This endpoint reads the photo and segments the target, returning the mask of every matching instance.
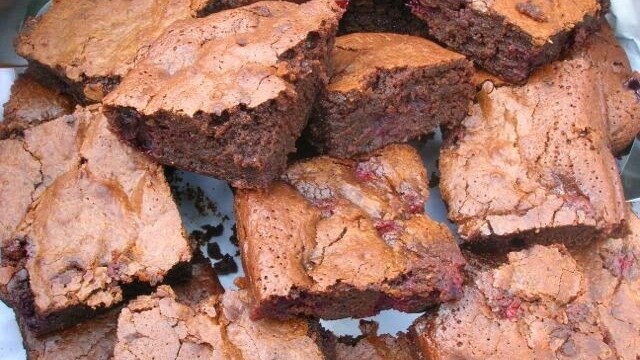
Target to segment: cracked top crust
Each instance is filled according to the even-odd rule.
[[[59,90],[48,88],[38,83],[31,74],[27,72],[19,76],[13,84],[11,88],[11,95],[8,101],[4,105],[4,118],[0,125],[0,140],[11,135],[20,135],[25,129],[40,124],[38,123],[49,121],[73,112],[74,104],[73,100],[67,96],[61,94]]]
[[[180,22],[175,24],[151,46],[147,57],[137,65],[116,90],[105,99],[105,103],[112,106],[131,107],[143,114],[150,115],[161,110],[192,116],[199,112],[218,114],[237,106],[252,108],[277,97],[284,92],[296,97],[294,84],[300,75],[290,68],[286,60],[291,56],[301,56],[288,50],[304,42],[304,46],[313,48],[331,40],[327,33],[327,29],[336,27],[343,10],[332,0],[313,0],[300,5],[282,1],[264,1],[240,8],[217,13],[207,17]]]
[[[388,33],[355,33],[337,37],[331,60],[334,73],[328,85],[327,90],[345,92],[363,87],[370,83],[379,69],[391,70],[412,67],[431,67],[450,64],[455,62],[464,61],[464,56],[448,50],[432,42],[421,37]]]
[[[472,283],[465,287],[465,295],[459,303],[442,305],[438,312],[421,318],[415,325],[419,346],[434,359],[572,359],[637,359],[640,355],[640,301],[637,295],[640,288],[640,220],[631,213],[629,217],[632,234],[625,238],[600,240],[586,247],[582,246],[569,252],[562,245],[546,246],[535,245],[529,249],[508,254],[508,263],[495,268],[486,267],[481,261],[474,262],[470,269],[473,279]]]
[[[249,318],[249,304],[251,300],[245,290],[231,291],[221,295],[217,292],[210,292],[209,296],[203,297],[195,301],[189,298],[190,291],[173,291],[169,286],[160,286],[154,295],[139,297],[133,301],[122,311],[118,320],[118,340],[115,351],[115,359],[146,359],[150,358],[167,360],[200,358],[207,359],[255,360],[262,359],[307,359],[312,360],[325,358],[310,333],[308,322],[299,319],[286,322],[280,322],[267,320],[253,321]]]
[[[29,359],[36,360],[57,360],[61,359],[70,360],[109,360],[113,358],[113,352],[116,340],[116,327],[119,310],[115,308],[106,313],[67,329],[43,336],[35,336],[27,327],[20,324],[23,340]]]
[[[518,27],[531,36],[535,45],[543,45],[555,35],[562,32],[571,30],[587,16],[596,17],[602,10],[601,2],[596,0],[492,0],[464,0],[471,9],[483,13],[491,14],[504,18],[506,22]],[[429,0],[420,0],[428,3]]]
[[[74,82],[82,82],[88,78],[122,77],[131,69],[135,61],[143,55],[152,41],[156,39],[168,26],[177,20],[189,18],[197,12],[200,4],[192,5],[192,0],[120,0],[104,1],[82,0],[71,1],[65,0],[56,0],[47,12],[40,17],[28,20],[24,31],[19,35],[15,49],[20,55],[49,67]]]
[[[5,206],[13,210],[0,213],[1,240],[4,261],[0,270],[0,286],[4,287],[27,272],[37,314],[47,314],[73,306],[110,307],[122,300],[121,284],[139,281],[157,285],[174,265],[191,259],[191,250],[183,230],[181,220],[161,167],[125,146],[107,128],[107,122],[99,107],[93,106],[27,130],[23,138],[0,141],[0,155],[7,160],[2,162],[0,193]]]
[[[387,334],[377,335],[378,325],[375,321],[360,320],[360,327],[363,335],[357,338],[345,337],[337,339],[335,349],[335,360],[360,360],[364,359],[371,360],[422,360],[423,356],[418,350],[413,341],[412,337],[405,333],[400,332],[394,336]]]
[[[290,297],[300,293],[331,297],[339,288],[380,293],[399,301],[412,296],[433,296],[441,302],[456,298],[461,279],[459,271],[464,262],[454,239],[447,227],[426,217],[423,206],[428,194],[426,172],[416,151],[408,145],[391,145],[381,150],[361,157],[357,160],[340,160],[324,156],[292,165],[283,176],[283,180],[262,191],[238,191],[235,202],[238,229],[245,270],[250,278],[254,295],[260,301],[276,297]],[[322,314],[327,317],[348,316],[349,309],[343,309],[332,315]]]
[[[589,70],[591,65],[582,58],[569,61],[557,62],[538,72],[523,87],[502,87],[480,92],[478,103],[473,106],[471,115],[456,129],[449,134],[440,156],[441,184],[442,195],[449,208],[449,217],[458,224],[461,236],[466,242],[489,238],[508,238],[520,235],[536,234],[540,230],[552,230],[587,228],[607,234],[623,233],[626,215],[623,194],[616,164],[609,150],[607,118],[602,114],[594,72]]]
[[[582,46],[574,50],[570,57],[587,60],[591,65],[590,70],[595,73],[596,92],[600,95],[603,114],[608,118],[611,148],[615,154],[624,150],[633,140],[640,131],[640,93],[630,85],[634,78],[639,78],[638,74],[634,77],[629,61],[624,50],[620,45],[611,27],[604,21],[600,31],[587,38]],[[640,81],[637,86],[640,88]]]

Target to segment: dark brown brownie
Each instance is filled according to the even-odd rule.
[[[560,57],[564,51],[577,41],[583,40],[587,34],[598,28],[598,20],[608,7],[608,1],[602,0],[492,0],[411,0],[410,5],[414,14],[426,21],[431,35],[444,44],[472,58],[477,64],[511,82],[517,83],[526,80],[533,70]]]
[[[424,37],[428,36],[428,32],[426,24],[414,15],[412,14],[410,9],[403,0],[349,0],[347,10],[340,22],[338,30],[338,35],[361,32],[382,32],[420,36]]]
[[[317,101],[309,124],[307,140],[321,152],[340,157],[346,157],[375,150],[391,143],[405,142],[410,139],[433,131],[442,123],[458,123],[466,116],[474,91],[472,80],[473,65],[461,55],[447,50],[421,37],[383,33],[354,33],[337,38],[332,57],[333,74],[326,88]]]
[[[253,317],[286,319],[298,315],[308,315],[329,319],[370,316],[388,307],[410,312],[419,312],[435,304],[456,299],[460,294],[464,261],[454,238],[446,226],[432,220],[425,215],[423,205],[428,195],[426,171],[416,150],[406,145],[391,145],[380,151],[363,156],[356,160],[340,160],[328,157],[319,157],[292,165],[281,180],[264,190],[238,191],[235,198],[236,219],[244,268],[249,278],[256,302]]]
[[[347,337],[340,337],[335,341],[334,360],[420,360],[425,359],[422,355],[414,342],[414,338],[406,333],[399,333],[395,336],[385,334],[377,335],[378,325],[375,321],[368,321],[360,320],[360,328],[363,334],[357,338]]]
[[[501,244],[500,239],[521,238],[538,241],[580,241],[600,235],[612,236],[626,232],[626,214],[623,193],[616,163],[609,150],[607,118],[603,116],[596,78],[588,62],[582,59],[554,63],[536,73],[525,86],[489,88],[479,93],[478,103],[473,106],[472,113],[459,127],[449,131],[440,153],[441,187],[442,196],[448,206],[450,219],[456,223],[462,240],[469,243]]]
[[[591,70],[595,73],[595,79],[596,90],[601,98],[602,114],[608,118],[611,148],[613,152],[617,154],[624,150],[633,140],[640,131],[640,85],[638,73],[633,74],[625,52],[618,42],[612,29],[608,24],[604,23],[599,32],[585,40],[584,46],[573,51],[569,57],[589,61]],[[634,89],[634,81],[638,86]]]
[[[469,269],[473,279],[465,287],[463,298],[459,302],[442,305],[439,310],[418,320],[413,330],[418,344],[428,358],[441,360],[452,359],[636,359],[640,358],[640,302],[638,295],[640,284],[640,222],[635,215],[629,214],[632,235],[624,238],[603,240],[568,251],[561,245],[543,246],[537,245],[522,251],[509,253],[507,263],[499,266],[488,266],[484,260],[469,262],[473,264]]]
[[[313,0],[300,5],[288,2],[267,1],[237,9],[220,12],[207,17],[178,23],[165,33],[151,48],[146,59],[138,63],[122,82],[118,89],[105,98],[111,123],[123,139],[162,163],[227,180],[235,187],[263,187],[284,171],[288,154],[295,150],[294,144],[304,126],[317,90],[326,80],[326,65],[337,25],[342,10],[333,0]]]
[[[1,251],[0,274],[0,297],[22,317],[26,326],[40,334],[69,326],[121,302],[126,292],[162,282],[172,269],[176,271],[191,258],[191,249],[183,229],[181,219],[164,176],[162,168],[120,142],[107,128],[107,122],[99,106],[92,106],[24,131],[24,137],[0,141],[0,196],[3,200],[3,206],[11,211],[0,212],[0,247]]]
[[[18,76],[11,88],[11,94],[9,100],[4,104],[3,119],[0,123],[0,139],[5,139],[9,137],[22,135],[23,131],[28,128],[73,112],[75,104],[71,98],[63,94],[58,90],[46,87],[37,82],[32,73],[28,71]]]
[[[252,321],[249,316],[249,306],[251,299],[246,290],[230,291],[223,295],[219,292],[210,292],[208,296],[193,299],[193,293],[191,289],[173,291],[170,287],[162,285],[153,295],[139,297],[130,303],[122,312],[118,320],[118,340],[115,350],[115,359],[191,359],[195,358],[251,360],[268,359],[317,360],[326,359],[312,332],[314,328],[313,321],[298,319],[285,322],[270,320]]]
[[[29,360],[84,360],[88,359],[95,360],[109,360],[113,358],[113,352],[116,340],[116,328],[119,309],[113,309],[108,312],[66,329],[43,336],[37,336],[26,326],[19,321],[24,346]]]
[[[16,52],[26,58],[39,69],[39,74],[47,78],[51,77],[80,102],[85,103],[98,102],[117,86],[123,76],[132,68],[135,61],[142,57],[151,43],[171,24],[176,21],[189,18],[201,12],[209,3],[203,0],[77,0],[75,1],[54,1],[50,9],[41,17],[28,19],[16,42]]]

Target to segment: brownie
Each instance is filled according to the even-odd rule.
[[[0,298],[15,310],[35,333],[41,334],[66,327],[120,303],[127,294],[160,283],[191,259],[191,250],[162,168],[123,144],[107,129],[107,122],[99,106],[92,106],[26,130],[23,137],[0,141],[0,197],[8,211],[0,212],[0,247],[1,251],[0,274]]]
[[[425,23],[411,13],[411,9],[407,6],[403,0],[349,0],[346,12],[340,22],[338,30],[338,35],[342,35],[360,32],[384,32],[419,36],[428,37],[428,29]]]
[[[201,16],[205,16],[212,13],[236,8],[253,4],[261,0],[192,0],[192,6],[195,6],[197,10],[197,15]],[[300,3],[305,2],[305,0],[285,0],[296,3]]]
[[[139,62],[123,81],[118,89],[105,98],[111,124],[123,139],[161,163],[227,180],[235,187],[263,187],[284,171],[288,154],[295,150],[294,144],[304,126],[318,88],[326,81],[326,65],[342,9],[332,0],[313,0],[300,5],[287,2],[267,1],[232,10],[223,11],[206,17],[177,23],[155,42],[145,59]]]
[[[501,239],[519,238],[528,241],[581,241],[599,235],[612,236],[623,234],[626,230],[625,201],[615,160],[609,150],[607,118],[603,116],[596,78],[584,59],[556,62],[535,74],[524,87],[505,86],[481,91],[469,117],[464,120],[460,126],[448,131],[439,158],[441,176],[440,187],[451,220],[457,224],[459,233],[464,242],[474,244],[502,245]]]
[[[46,87],[37,82],[35,77],[28,71],[18,76],[11,88],[11,94],[8,101],[3,105],[4,109],[3,120],[0,124],[0,139],[5,139],[14,136],[20,136],[24,130],[28,128],[73,112],[75,104],[71,98],[61,93],[59,90]]]
[[[18,321],[23,340],[23,344],[29,360],[83,360],[87,359],[98,360],[112,360],[116,337],[116,328],[119,309],[112,310],[64,330],[41,336],[36,336],[29,328]]]
[[[569,57],[589,61],[591,71],[595,72],[595,79],[596,89],[603,107],[602,114],[608,118],[611,148],[614,153],[620,153],[629,145],[640,131],[640,85],[638,73],[632,73],[628,59],[624,50],[619,44],[611,27],[605,22],[597,33],[585,40],[584,46],[573,51]]]
[[[413,330],[418,344],[429,359],[636,359],[640,357],[640,303],[637,295],[640,288],[640,219],[630,214],[631,235],[621,238],[611,238],[568,250],[562,245],[541,246],[537,245],[525,250],[509,253],[507,262],[498,266],[487,265],[487,261],[469,261],[474,265],[469,268],[472,279],[465,287],[464,295],[460,302],[442,305],[439,310],[418,320]]]
[[[441,123],[456,123],[461,121],[467,113],[474,91],[471,79],[473,70],[471,63],[462,56],[420,37],[383,33],[354,33],[337,38],[332,57],[333,74],[326,88],[317,101],[309,125],[307,138],[320,152],[340,157],[346,157],[375,150],[391,143],[405,142],[409,139],[432,132]]]
[[[338,338],[335,344],[335,351],[334,358],[337,360],[414,360],[425,359],[419,351],[413,339],[409,334],[401,332],[394,336],[387,334],[377,335],[378,325],[375,321],[368,321],[360,320],[360,328],[363,334],[361,336],[354,338],[346,336]]]
[[[598,20],[608,8],[608,0],[558,0],[554,1],[540,0],[497,0],[493,1],[475,0],[411,0],[409,4],[413,13],[425,21],[429,27],[430,35],[447,46],[472,58],[477,64],[508,81],[517,83],[526,80],[533,70],[560,57],[565,50],[581,40],[598,27]]]
[[[223,295],[213,293],[196,301],[190,298],[192,291],[187,291],[182,294],[176,289],[175,293],[169,286],[162,285],[153,295],[142,296],[131,302],[122,312],[118,320],[118,340],[115,350],[115,359],[189,359],[193,358],[253,360],[264,359],[325,359],[323,352],[311,333],[312,328],[307,320],[299,319],[283,322],[271,320],[252,321],[249,317],[249,293],[243,290],[229,291]]]
[[[16,52],[27,59],[38,69],[40,76],[53,83],[57,83],[80,102],[85,103],[99,102],[108,93],[113,90],[138,59],[143,57],[151,43],[173,22],[193,17],[207,6],[209,2],[202,0],[87,0],[65,1],[54,1],[50,9],[43,16],[28,19],[16,42]]]
[[[326,319],[371,316],[381,310],[391,308],[409,312],[418,312],[438,303],[453,300],[460,296],[464,261],[454,238],[446,226],[432,220],[425,215],[423,206],[428,194],[426,171],[417,152],[409,145],[393,145],[353,160],[341,160],[324,156],[296,163],[287,170],[282,180],[263,190],[238,190],[235,197],[236,222],[244,269],[249,278],[256,303],[252,314],[256,318],[286,319],[299,315],[317,316]]]

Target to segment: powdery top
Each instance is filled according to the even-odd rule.
[[[345,92],[367,86],[376,79],[375,74],[380,70],[399,70],[412,67],[421,68],[427,68],[451,64],[464,61],[464,56],[446,49],[432,42],[421,37],[388,33],[354,33],[336,38],[336,43],[332,55],[332,65],[334,73],[328,85],[328,91],[334,91]]]
[[[632,235],[624,238],[601,240],[568,252],[563,246],[535,246],[526,250],[510,253],[506,264],[493,268],[488,267],[480,260],[471,269],[473,279],[465,289],[465,295],[459,303],[442,305],[438,311],[419,320],[415,327],[420,347],[434,359],[556,359],[584,358],[595,359],[636,359],[640,354],[640,305],[637,296],[640,286],[640,221],[635,215],[629,214]]]
[[[480,12],[499,16],[504,18],[506,22],[518,27],[531,36],[534,44],[540,46],[544,45],[556,34],[574,29],[586,16],[596,17],[602,11],[600,1],[593,0],[479,0],[466,0],[469,7]]]
[[[114,106],[131,107],[144,114],[149,115],[162,110],[192,116],[198,112],[221,114],[225,110],[241,105],[252,108],[277,97],[282,92],[287,91],[295,94],[294,86],[297,74],[289,68],[285,58],[289,56],[302,56],[288,51],[297,45],[316,46],[317,42],[329,41],[326,35],[326,28],[335,27],[342,10],[332,0],[313,0],[300,5],[288,2],[270,1],[259,2],[246,7],[220,12],[204,18],[187,20],[175,24],[149,48],[147,57],[137,65],[116,90],[105,99],[105,103]]]
[[[21,244],[27,248],[25,267],[38,314],[45,314],[75,305],[84,305],[92,307],[111,306],[122,300],[122,284],[139,281],[155,284],[162,281],[167,272],[177,264],[190,260],[191,250],[183,230],[181,220],[161,167],[148,161],[145,157],[122,144],[107,128],[107,121],[99,107],[90,107],[25,131],[24,139],[0,141],[0,153],[3,158],[0,191],[5,205],[13,211],[1,213],[2,232],[0,239],[4,255]],[[5,264],[0,270],[0,285],[7,285],[15,274],[18,278],[25,271]]]
[[[537,73],[522,87],[502,87],[479,93],[479,103],[473,106],[471,115],[450,136],[441,152],[440,161],[442,195],[449,208],[449,217],[459,225],[459,231],[463,239],[470,241],[491,237],[513,237],[523,232],[583,225],[608,234],[620,231],[626,217],[623,193],[615,161],[609,150],[607,118],[601,112],[599,93],[594,89],[595,79],[588,62],[581,59],[556,63]]]
[[[329,297],[339,287],[373,291],[398,300],[419,294],[444,301],[456,298],[461,274],[460,270],[464,263],[454,238],[445,226],[435,222],[424,215],[423,205],[428,195],[426,173],[418,154],[413,148],[405,145],[391,145],[382,150],[361,157],[358,161],[340,160],[324,156],[292,165],[283,177],[284,181],[276,183],[264,191],[242,191],[237,193],[236,200],[237,225],[246,272],[250,278],[254,295],[261,301],[278,296],[287,297],[300,292]],[[320,314],[329,318],[349,315],[337,305],[334,314]],[[415,276],[421,280],[402,282],[407,275]]]

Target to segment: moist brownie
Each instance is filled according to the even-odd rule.
[[[337,360],[414,360],[423,359],[422,355],[414,342],[412,337],[405,333],[398,333],[395,337],[387,334],[379,335],[377,333],[378,324],[376,322],[360,320],[360,328],[363,335],[356,338],[346,337],[337,338],[334,357]]]
[[[539,241],[581,240],[599,235],[615,236],[626,231],[624,198],[616,163],[608,148],[608,129],[606,117],[602,115],[595,74],[589,70],[589,63],[581,59],[555,63],[538,72],[522,87],[503,87],[481,91],[469,117],[458,127],[448,132],[440,154],[441,188],[442,196],[448,206],[450,219],[457,224],[460,235],[464,242],[490,244],[500,244],[494,240],[517,237]]]
[[[84,360],[88,359],[95,360],[112,360],[116,337],[116,328],[119,309],[113,309],[106,313],[64,330],[38,337],[26,326],[19,321],[24,346],[29,360]]]
[[[106,98],[111,123],[123,139],[162,163],[230,181],[234,187],[263,187],[284,171],[288,154],[294,151],[294,144],[304,126],[317,90],[326,80],[326,65],[339,18],[343,10],[332,0],[313,0],[300,5],[288,2],[268,1],[175,24],[149,50],[147,58],[137,64],[118,88]]]
[[[143,56],[149,46],[169,25],[178,20],[190,18],[209,4],[202,0],[59,0],[53,2],[52,7],[43,15],[37,18],[28,19],[16,42],[16,51],[38,68],[40,74],[61,85],[79,101],[85,103],[98,102],[118,85],[121,79],[132,67],[135,61]]]
[[[180,216],[163,173],[163,169],[120,142],[107,128],[107,122],[99,106],[93,106],[26,130],[23,138],[0,141],[0,196],[7,211],[0,212],[0,297],[23,317],[25,325],[40,334],[65,327],[121,302],[126,292],[162,282],[171,270],[180,269],[191,257],[191,249],[183,230]]]
[[[423,206],[428,194],[426,171],[417,152],[408,145],[391,145],[380,151],[352,160],[340,160],[328,157],[319,157],[292,165],[280,181],[273,183],[267,190],[237,191],[235,199],[236,220],[244,269],[250,280],[252,292],[257,302],[253,314],[256,319],[266,317],[284,319],[299,315],[307,315],[330,319],[368,316],[389,308],[412,312],[419,312],[435,304],[459,298],[462,282],[461,271],[464,261],[454,238],[446,226],[435,222],[425,215]]]
[[[375,150],[391,143],[403,142],[432,131],[441,123],[456,123],[461,121],[467,113],[475,90],[471,81],[473,66],[463,56],[447,50],[434,43],[419,37],[386,33],[354,33],[337,38],[332,57],[333,74],[325,90],[316,103],[308,129],[308,141],[317,147],[320,152],[341,157],[346,157]]]
[[[227,292],[223,295],[212,291],[209,296],[193,300],[191,291],[173,291],[170,287],[163,285],[152,296],[142,296],[131,302],[122,312],[118,320],[118,340],[115,350],[115,359],[188,359],[192,358],[253,360],[264,359],[298,359],[312,360],[325,358],[319,345],[311,332],[313,328],[307,320],[298,319],[285,322],[270,320],[251,321],[248,312],[250,298],[245,290]]]
[[[350,0],[346,11],[340,22],[338,30],[338,35],[342,35],[359,32],[385,32],[418,36],[428,37],[428,30],[426,24],[418,18],[412,14],[410,8],[406,6],[403,0]]]
[[[20,136],[24,130],[28,128],[73,112],[74,104],[73,100],[69,97],[60,93],[61,91],[48,88],[38,83],[32,74],[28,71],[20,75],[12,85],[10,98],[4,105],[4,109],[3,120],[0,124],[0,139],[4,139],[12,136]]]
[[[557,58],[576,41],[584,39],[587,34],[598,28],[598,20],[608,7],[608,0],[517,0],[411,0],[409,3],[414,14],[421,18],[428,24],[431,35],[444,44],[472,58],[477,64],[511,82],[523,82],[534,69]]]
[[[600,31],[587,39],[582,47],[572,52],[571,57],[585,60],[590,62],[591,70],[595,72],[595,83],[597,87],[596,91],[602,99],[603,114],[608,118],[611,147],[614,153],[620,153],[629,145],[640,131],[640,76],[632,73],[628,59],[624,50],[619,44],[612,29],[608,24],[604,23]]]
[[[543,246],[535,245],[530,249],[509,253],[507,263],[500,266],[488,266],[486,260],[476,261],[470,269],[473,279],[465,288],[463,297],[459,302],[442,305],[439,310],[418,320],[414,329],[418,345],[429,359],[439,360],[452,359],[635,359],[640,358],[640,303],[637,298],[640,286],[640,220],[634,215],[629,215],[632,234],[626,238],[610,239],[567,251],[562,245]]]

